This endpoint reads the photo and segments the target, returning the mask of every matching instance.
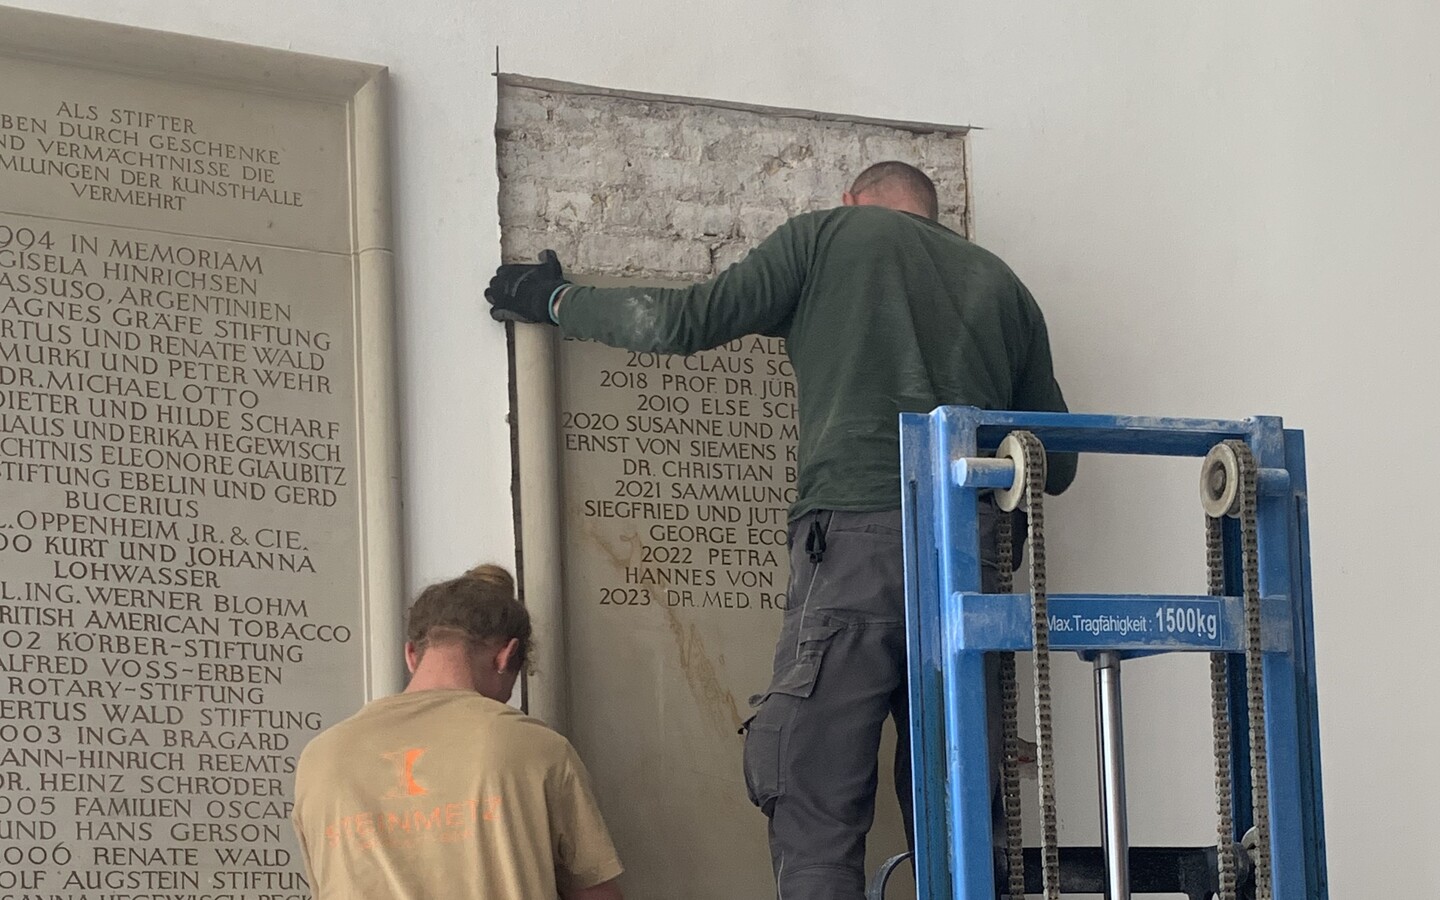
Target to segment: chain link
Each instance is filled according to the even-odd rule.
[[[1028,521],[1029,569],[1032,604],[1033,671],[1041,836],[1042,878],[1045,900],[1060,900],[1060,872],[1058,838],[1058,813],[1056,801],[1051,688],[1043,499],[1045,479],[1045,458],[1043,446],[1034,433],[1019,431],[1013,433],[1021,445],[1024,454],[1026,479],[1024,502]]]
[[[1217,836],[1218,890],[1215,900],[1236,900],[1236,873],[1233,852],[1234,830],[1232,801],[1231,750],[1231,735],[1228,702],[1229,697],[1228,654],[1217,652],[1210,654],[1210,668],[1217,816]],[[1206,517],[1206,547],[1209,595],[1225,596],[1222,519]]]
[[[1021,443],[1026,479],[1023,501],[1028,520],[1029,570],[1032,604],[1033,671],[1041,833],[1042,881],[1046,900],[1060,900],[1060,873],[1053,749],[1053,739],[1043,500],[1045,476],[1044,448],[1033,433],[1018,430],[1011,435]],[[1002,794],[1006,835],[1006,856],[1009,873],[1007,891],[1010,900],[1022,900],[1025,896],[1018,757],[1017,689],[1014,653],[1003,653],[1000,668],[1003,737]],[[997,524],[998,588],[1003,594],[1013,591],[1013,538],[1010,514],[1002,510]]]
[[[1256,840],[1254,864],[1255,900],[1273,900],[1271,857],[1265,707],[1258,554],[1257,507],[1258,466],[1248,445],[1242,440],[1229,440],[1224,443],[1233,453],[1238,465],[1244,629],[1244,647],[1250,754],[1252,820]],[[1230,722],[1228,702],[1228,667],[1223,653],[1212,657],[1212,709],[1215,720],[1217,799],[1219,811],[1221,889],[1225,891],[1227,866],[1230,870],[1230,897],[1235,895],[1232,852],[1233,830],[1230,781]],[[1207,521],[1207,558],[1211,594],[1224,595],[1223,537],[1219,518]],[[1220,900],[1229,900],[1222,892]]]
[[[1227,442],[1235,451],[1239,463],[1241,483],[1241,532],[1245,629],[1245,653],[1252,792],[1252,816],[1256,839],[1255,874],[1256,900],[1271,900],[1273,893],[1272,881],[1265,708],[1258,555],[1257,510],[1257,491],[1258,469],[1250,448],[1242,441],[1235,440]]]
[[[1000,681],[1003,746],[1001,773],[1008,883],[1007,887],[1010,900],[1025,900],[1020,778],[1019,774],[1018,695],[1015,654],[1011,652],[1000,653]],[[998,593],[1013,592],[1014,563],[1012,513],[997,508],[996,542],[998,569],[996,583]]]
[[[1030,543],[1031,638],[1034,643],[1035,725],[1035,762],[1040,773],[1040,858],[1045,900],[1060,900],[1060,847],[1056,801],[1056,757],[1050,699],[1050,613],[1045,597],[1045,449],[1031,432],[1010,432],[1020,443],[1025,462],[1025,515],[1031,521],[1027,536]],[[1025,896],[1024,848],[1020,845],[1020,751],[1018,745],[1014,654],[1005,654],[1001,661],[1001,712],[1005,743],[1002,781],[1005,810],[1005,852],[1009,866],[1009,897],[1020,900]],[[1008,522],[1003,516],[996,535],[1001,542],[999,584],[1005,593],[1015,587],[1010,574],[1014,568]]]

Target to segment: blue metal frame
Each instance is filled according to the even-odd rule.
[[[1238,421],[984,411],[968,407],[942,407],[929,414],[903,414],[901,425],[912,761],[918,897],[928,900],[994,900],[995,892],[985,705],[984,653],[1031,647],[1028,595],[982,594],[976,504],[980,491],[1001,477],[995,465],[963,463],[993,449],[1011,430],[1032,430],[1050,451],[1203,457],[1217,442],[1245,439],[1262,471],[1257,516],[1275,900],[1327,900],[1327,893],[1310,583],[1303,435],[1270,416]],[[1246,720],[1236,523],[1229,522],[1226,538],[1228,596],[1051,595],[1052,648],[1083,653],[1112,648],[1131,656],[1180,651],[1224,651],[1232,654],[1231,720]],[[1248,740],[1241,726],[1232,747],[1237,836],[1250,824]]]

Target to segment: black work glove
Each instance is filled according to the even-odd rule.
[[[484,295],[492,306],[489,314],[497,321],[514,321],[528,323],[556,324],[550,314],[550,302],[556,290],[570,283],[563,276],[563,270],[554,250],[546,249],[539,254],[539,264],[506,264],[499,266]]]

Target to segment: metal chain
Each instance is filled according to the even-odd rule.
[[[1238,463],[1243,601],[1245,627],[1244,644],[1250,749],[1252,819],[1256,841],[1254,866],[1255,900],[1273,900],[1271,863],[1268,780],[1258,555],[1257,508],[1258,467],[1249,446],[1242,440],[1229,440],[1224,443],[1233,451]],[[1217,664],[1212,656],[1212,704],[1216,719],[1217,801],[1221,802],[1221,816],[1225,816],[1229,806],[1229,748],[1228,673],[1225,685],[1227,696],[1224,702],[1214,696]],[[1219,519],[1207,523],[1207,556],[1209,561],[1211,593],[1224,592],[1223,554]],[[1227,827],[1222,818],[1222,888],[1227,856],[1233,836],[1233,822]],[[1225,742],[1225,798],[1221,801],[1219,778],[1221,766],[1220,743],[1222,717]]]
[[[1245,627],[1245,651],[1252,791],[1252,814],[1256,840],[1255,877],[1256,900],[1271,900],[1273,892],[1271,866],[1267,753],[1259,581],[1257,520],[1257,491],[1258,469],[1251,451],[1245,441],[1234,440],[1226,442],[1234,449],[1239,462],[1241,485],[1241,533]]]
[[[1217,814],[1217,835],[1218,889],[1215,900],[1236,900],[1236,876],[1233,852],[1234,831],[1232,802],[1231,753],[1231,736],[1228,703],[1229,694],[1228,653],[1217,652],[1210,654],[1210,669]],[[1225,596],[1222,520],[1206,515],[1206,547],[1209,594],[1213,596]]]
[[[1005,829],[1005,849],[1008,877],[1008,895],[1011,900],[1025,900],[1025,888],[1019,766],[1018,707],[1018,692],[1015,654],[1011,652],[1000,653],[999,679],[1000,683],[1003,751],[1001,770],[1002,799]],[[1012,513],[997,508],[996,543],[998,569],[996,583],[998,593],[1012,593],[1013,587],[1014,563]]]
[[[1042,444],[1032,432],[1018,431],[1012,433],[1020,441],[1024,454],[1027,480],[1024,501],[1028,519],[1029,569],[1032,604],[1033,670],[1041,832],[1042,876],[1045,900],[1060,900],[1060,872],[1058,838],[1058,814],[1056,800],[1053,746],[1051,687],[1043,500],[1045,480],[1045,456]]]

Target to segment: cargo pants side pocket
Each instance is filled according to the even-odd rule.
[[[788,730],[792,729],[804,701],[811,696],[818,678],[825,653],[834,636],[841,630],[837,625],[810,626],[803,630],[796,659],[776,673],[766,693],[751,698],[750,703],[757,711],[741,726],[744,733],[743,766],[748,798],[768,817],[773,815],[775,802],[784,794]]]
[[[779,724],[755,721],[755,716],[747,723],[743,754],[744,774],[748,798],[768,817],[773,815],[774,804],[781,794],[780,757],[782,730]]]

